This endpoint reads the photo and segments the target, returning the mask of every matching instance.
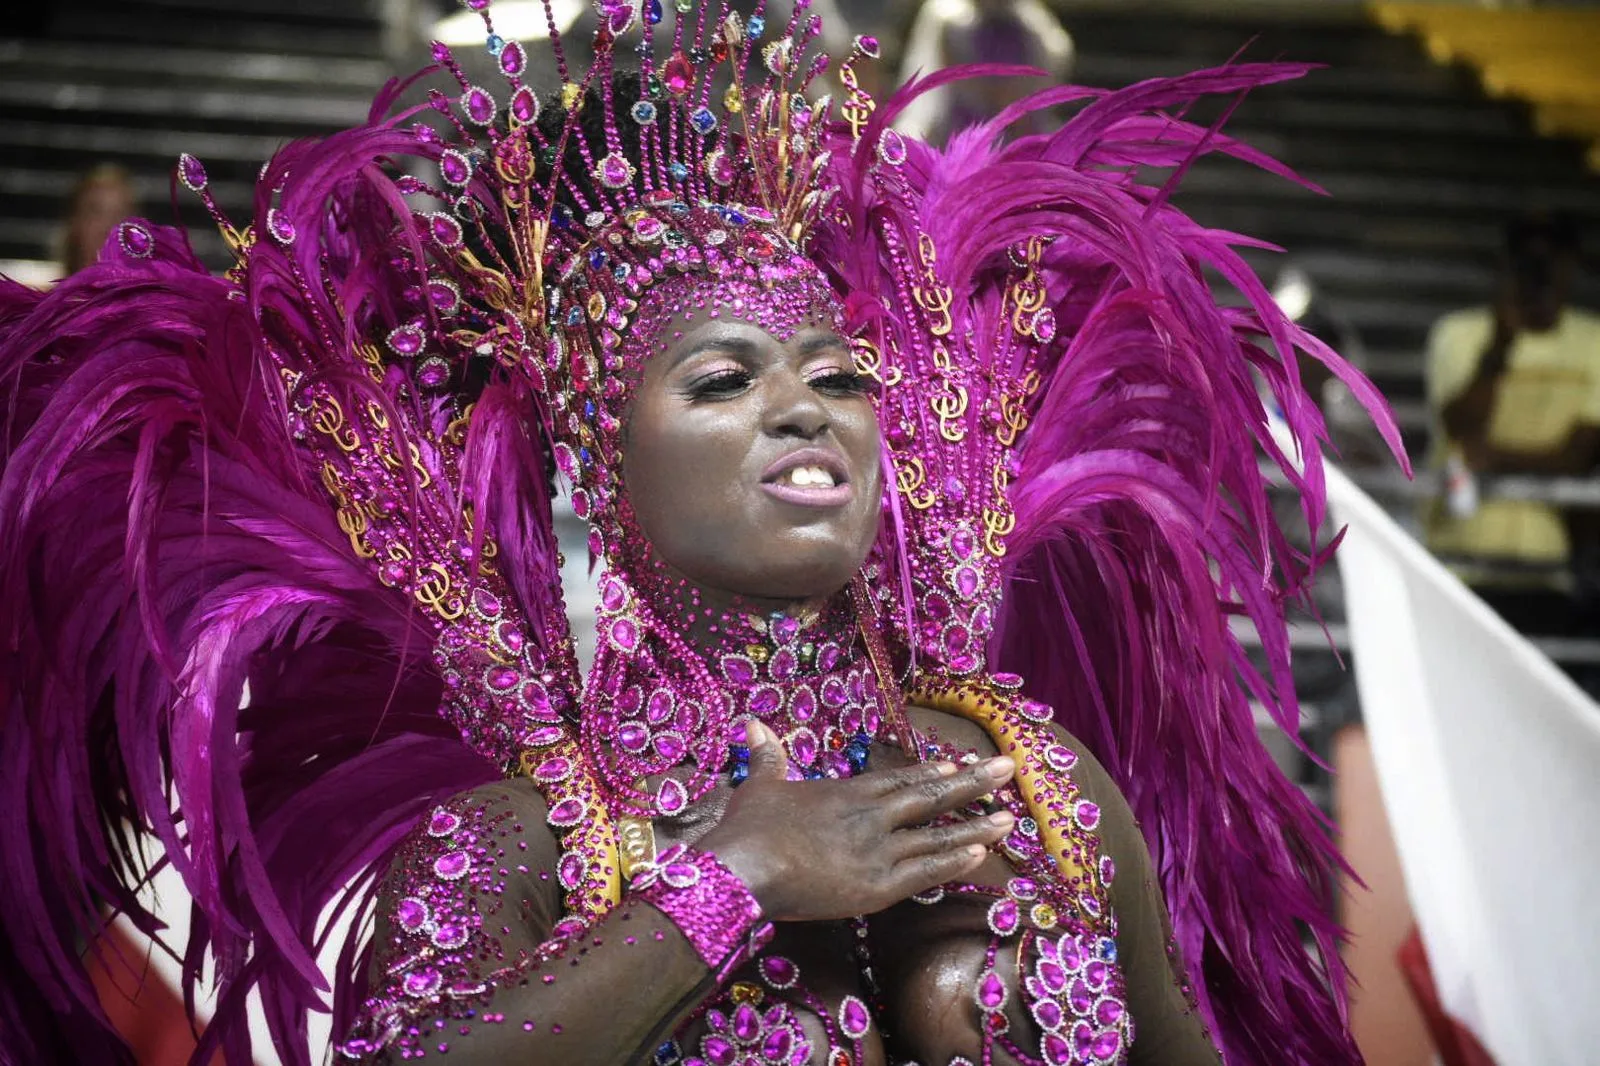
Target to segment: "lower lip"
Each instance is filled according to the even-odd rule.
[[[762,483],[760,487],[771,496],[782,502],[799,506],[815,508],[836,508],[849,503],[853,497],[853,489],[850,483],[839,484],[831,487],[802,487],[779,483]]]

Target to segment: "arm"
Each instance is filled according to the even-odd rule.
[[[1221,1061],[1188,990],[1188,976],[1171,936],[1170,923],[1146,843],[1126,801],[1106,770],[1089,754],[1083,744],[1057,728],[1058,735],[1080,758],[1072,773],[1087,795],[1102,808],[1101,843],[1117,867],[1110,891],[1113,910],[1118,922],[1118,958],[1126,980],[1127,1001],[1137,1029],[1131,1051],[1130,1066],[1220,1066]]]
[[[348,1058],[382,1061],[448,1053],[455,1063],[558,1062],[568,1066],[608,1066],[645,1059],[745,956],[772,921],[832,920],[878,910],[972,870],[1009,827],[977,820],[950,831],[925,824],[986,794],[1015,771],[1010,759],[997,759],[960,770],[951,764],[919,765],[837,781],[787,781],[778,740],[764,727],[751,725],[751,776],[735,794],[717,827],[684,859],[703,871],[682,888],[683,876],[641,877],[614,910],[588,929],[563,930],[556,878],[560,855],[546,824],[544,803],[530,782],[519,780],[479,789],[442,807],[417,830],[393,865],[381,896],[371,997],[354,1036],[341,1049]]]
[[[1497,396],[1499,382],[1506,369],[1511,347],[1515,339],[1515,329],[1497,312],[1494,328],[1489,339],[1477,355],[1475,368],[1464,386],[1440,406],[1440,419],[1448,435],[1460,444],[1474,469],[1481,469],[1488,456],[1487,433]],[[1439,356],[1430,354],[1430,366]]]
[[[713,974],[684,933],[658,909],[632,895],[593,927],[572,938],[546,940],[561,914],[560,888],[552,873],[560,856],[545,819],[545,804],[531,782],[518,779],[477,790],[441,806],[405,846],[388,875],[380,897],[371,989],[357,1037],[342,1048],[349,1057],[390,1061],[404,1056],[446,1054],[457,1063],[561,1062],[575,1066],[635,1061],[654,1048],[714,986]],[[627,1010],[617,1010],[619,989],[626,989]]]

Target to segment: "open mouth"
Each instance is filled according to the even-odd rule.
[[[791,453],[777,461],[764,472],[761,483],[762,489],[783,502],[814,507],[832,507],[847,503],[854,495],[842,460],[833,452],[819,448],[807,448]]]

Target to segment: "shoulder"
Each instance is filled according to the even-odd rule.
[[[557,841],[546,821],[547,806],[534,781],[521,777],[491,782],[457,794],[430,808],[405,840],[391,865],[391,876],[404,879],[420,870],[433,870],[441,877],[454,876],[478,881],[475,875],[493,870],[497,881],[502,877],[511,882],[544,881],[560,856]]]
[[[1436,319],[1430,331],[1429,344],[1430,351],[1436,355],[1449,355],[1459,353],[1475,356],[1493,330],[1493,313],[1488,307],[1473,307],[1449,312]]]

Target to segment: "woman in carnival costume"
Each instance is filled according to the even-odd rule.
[[[195,1060],[249,1061],[245,999],[258,991],[280,1056],[308,1062],[305,1014],[322,1003],[325,918],[356,914],[331,990],[338,1052],[351,1059],[621,1063],[1354,1063],[1327,900],[1335,855],[1319,817],[1258,744],[1249,701],[1296,727],[1283,611],[1319,560],[1295,555],[1272,520],[1257,454],[1268,453],[1300,490],[1310,529],[1321,521],[1320,418],[1297,384],[1295,347],[1321,358],[1389,424],[1370,385],[1282,316],[1233,250],[1243,239],[1198,227],[1134,174],[1218,150],[1287,174],[1248,148],[1166,112],[1300,74],[1294,66],[1241,66],[1110,92],[1053,88],[934,149],[893,132],[894,115],[938,74],[876,106],[856,85],[865,37],[837,72],[843,99],[827,104],[805,5],[784,26],[685,0],[667,12],[605,2],[590,71],[560,70],[560,94],[540,101],[522,48],[486,31],[507,90],[474,87],[442,47],[437,62],[459,84],[400,115],[386,91],[367,126],[283,149],[264,170],[248,229],[219,220],[237,258],[224,277],[208,275],[179,231],[129,221],[107,260],[43,295],[7,284],[0,305],[5,424],[0,537],[5,582],[3,928],[5,1049],[25,1061],[113,1061],[126,1054],[100,1014],[73,943],[112,907],[153,928],[137,900],[137,831],[155,835],[195,899],[184,967],[193,980],[213,955],[218,998]],[[565,483],[599,569],[598,658],[582,679],[566,622],[550,509],[550,469]],[[1002,140],[1022,115],[1079,103],[1059,133]],[[1299,455],[1277,451],[1256,388],[1270,385]],[[1254,668],[1227,623],[1241,615],[1261,633],[1267,668]],[[1218,271],[1249,303],[1219,307],[1202,270]],[[184,156],[178,178],[209,201],[203,166]]]

